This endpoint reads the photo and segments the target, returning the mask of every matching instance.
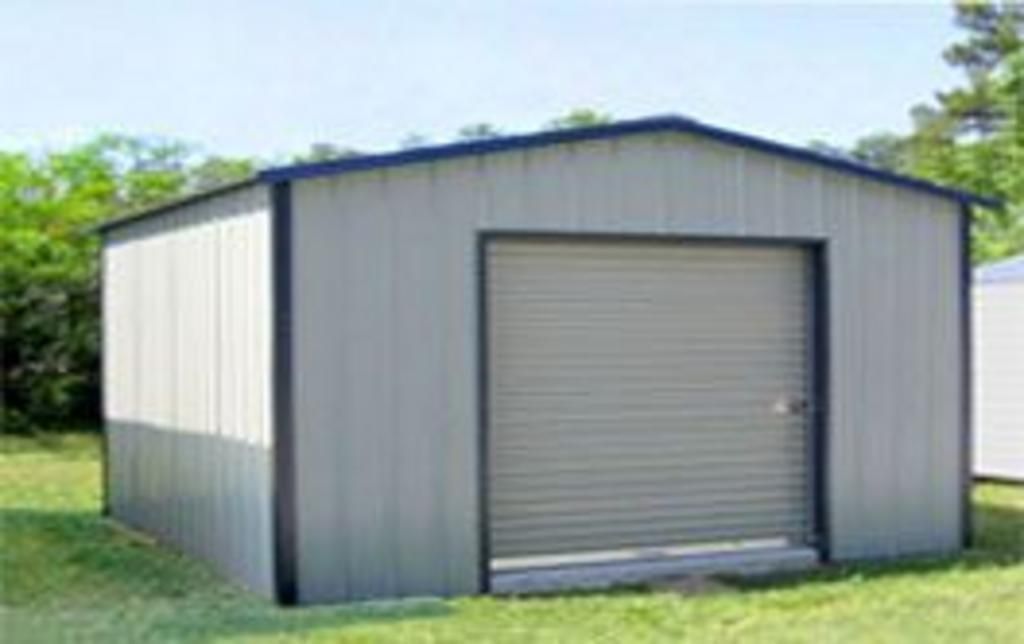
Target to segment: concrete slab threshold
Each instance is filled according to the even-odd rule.
[[[623,561],[578,563],[498,571],[492,573],[491,592],[498,594],[542,593],[575,589],[598,589],[618,585],[653,581],[680,576],[726,574],[750,575],[811,569],[819,564],[818,552],[812,548],[787,546],[672,556],[647,557]]]

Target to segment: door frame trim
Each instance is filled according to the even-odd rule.
[[[490,316],[488,308],[488,254],[490,246],[497,241],[540,241],[631,242],[674,245],[695,243],[728,246],[799,248],[806,251],[810,262],[808,309],[811,319],[808,341],[808,371],[812,413],[808,423],[811,497],[809,509],[813,528],[810,546],[817,549],[821,561],[828,562],[831,557],[831,518],[828,492],[830,407],[830,322],[828,312],[830,299],[828,238],[814,236],[800,237],[694,234],[675,233],[657,234],[610,232],[581,232],[509,229],[482,229],[477,231],[475,244],[476,278],[477,405],[478,417],[477,463],[478,487],[479,589],[483,594],[491,591],[491,546],[489,482],[490,360],[489,356]]]

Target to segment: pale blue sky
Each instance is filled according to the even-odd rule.
[[[371,150],[391,148],[412,131],[441,142],[465,123],[488,121],[512,131],[527,131],[575,106],[593,106],[621,118],[679,112],[711,123],[800,144],[819,138],[846,145],[859,135],[882,129],[906,131],[909,107],[959,79],[941,59],[941,51],[956,34],[948,5],[699,5],[663,0],[462,1],[218,0],[3,0],[0,4],[0,148],[37,148],[77,141],[101,131],[169,136],[199,144],[211,152],[273,156],[302,150],[319,140]]]

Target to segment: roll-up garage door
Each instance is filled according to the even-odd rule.
[[[652,242],[498,238],[487,244],[488,394],[488,503],[492,557],[508,558],[773,539],[805,544],[809,536],[808,381],[808,301],[810,266],[806,251],[796,247]]]

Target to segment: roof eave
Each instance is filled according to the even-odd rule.
[[[195,192],[150,206],[130,211],[89,227],[87,232],[104,234],[113,229],[161,214],[167,211],[245,188],[264,183],[261,178],[257,175],[245,179],[223,184],[207,190]]]
[[[963,191],[806,149],[704,124],[692,119],[673,115],[617,122],[609,124],[440,145],[388,153],[350,157],[320,162],[284,166],[262,170],[253,177],[128,213],[94,226],[89,232],[106,233],[113,229],[189,204],[252,185],[306,179],[448,159],[560,144],[604,139],[626,135],[670,132],[690,134],[733,145],[824,167],[956,201],[965,206],[978,206],[996,209],[1004,207],[1002,200]]]
[[[320,162],[271,168],[260,172],[258,177],[268,182],[308,179],[352,172],[401,166],[410,164],[566,143],[596,140],[625,135],[671,132],[691,134],[734,145],[821,166],[953,200],[966,205],[976,205],[991,208],[1002,208],[1002,201],[988,196],[978,195],[807,149],[701,123],[695,120],[678,116],[661,116],[602,125],[440,145],[389,153],[351,157]]]

